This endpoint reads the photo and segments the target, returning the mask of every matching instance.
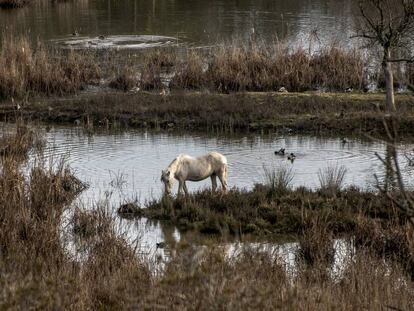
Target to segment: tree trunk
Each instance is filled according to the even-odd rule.
[[[396,111],[394,96],[394,83],[393,79],[392,64],[387,60],[389,60],[391,55],[390,51],[387,47],[384,51],[384,55],[382,64],[384,75],[386,87],[386,102],[387,110],[390,114],[391,113]]]

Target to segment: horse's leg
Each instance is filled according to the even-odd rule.
[[[185,183],[181,180],[179,180],[178,195],[179,196],[182,194],[184,185]]]
[[[216,174],[212,174],[214,175],[211,175],[212,187],[212,192],[215,192],[217,187],[217,178],[216,180],[217,175]]]
[[[186,183],[184,180],[183,184],[183,188],[186,196],[188,196],[188,189],[186,185]]]
[[[222,185],[222,189],[224,193],[225,192],[227,191],[227,168],[225,165],[220,171],[218,175],[219,178]]]

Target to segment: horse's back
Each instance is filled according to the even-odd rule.
[[[227,165],[227,158],[223,155],[217,152],[211,152],[207,154],[208,159],[209,158],[218,164]]]

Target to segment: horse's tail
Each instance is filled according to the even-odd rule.
[[[227,163],[224,163],[223,166],[223,176],[224,180],[225,188],[227,188],[228,176],[228,167]]]

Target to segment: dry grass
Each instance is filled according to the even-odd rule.
[[[354,263],[345,268],[344,279],[338,282],[331,278],[327,278],[323,266],[308,268],[304,268],[299,271],[299,276],[292,281],[285,272],[283,261],[265,252],[261,252],[253,248],[242,251],[242,253],[231,260],[226,260],[222,251],[213,248],[200,258],[200,264],[192,263],[188,252],[174,259],[167,267],[166,275],[154,285],[152,295],[145,297],[139,306],[143,308],[152,306],[167,307],[178,310],[186,309],[267,310],[279,309],[284,310],[323,310],[327,309],[356,310],[363,308],[369,310],[379,310],[391,307],[409,311],[413,306],[413,294],[410,288],[411,282],[405,283],[407,279],[402,271],[396,266],[390,267],[382,261],[371,256],[369,252],[360,252],[354,259]]]
[[[330,166],[325,169],[318,171],[318,177],[320,185],[321,192],[331,196],[336,196],[340,191],[343,186],[344,179],[346,174],[346,168],[343,166]]]
[[[5,133],[0,139],[0,155],[6,158],[11,158],[24,160],[31,149],[35,149],[36,151],[41,152],[44,146],[44,142],[42,138],[35,132],[20,121],[15,124],[16,128],[14,134],[9,133]]]
[[[284,166],[276,168],[272,168],[264,166],[263,168],[264,172],[264,184],[269,187],[271,194],[275,196],[278,195],[283,194],[291,190],[291,183],[294,176],[291,168]]]
[[[190,52],[185,61],[177,65],[176,71],[174,76],[171,82],[171,88],[176,89],[196,90],[198,89],[209,88],[208,79],[205,73],[205,62],[202,57],[203,56],[193,51]]]
[[[71,51],[65,54],[56,50],[51,50],[39,43],[34,48],[27,38],[20,38],[16,39],[5,36],[1,45],[0,56],[0,66],[2,69],[0,72],[0,98],[15,97],[25,97],[33,95],[62,95],[70,93],[74,93],[84,88],[90,82],[99,78],[100,71],[93,58],[90,53],[75,52]]]
[[[0,66],[5,69],[0,73],[0,97],[29,97],[35,95],[63,95],[77,92],[90,84],[97,84],[102,77],[110,81],[109,86],[116,89],[127,91],[138,84],[142,90],[158,90],[170,87],[174,90],[205,90],[221,93],[248,91],[262,92],[277,91],[282,87],[291,92],[298,92],[318,90],[336,92],[343,92],[349,88],[359,91],[366,90],[368,82],[368,60],[356,49],[348,49],[335,44],[311,54],[305,47],[288,47],[280,43],[271,42],[252,45],[247,45],[239,41],[219,45],[207,51],[188,50],[182,55],[178,55],[176,50],[168,49],[155,49],[147,53],[126,55],[119,52],[64,51],[48,48],[39,43],[36,45],[30,44],[28,38],[13,38],[5,34],[1,47],[0,56]],[[409,65],[407,70],[396,75],[396,80],[409,85],[412,80],[412,71]],[[378,75],[377,82],[381,86],[381,75]],[[117,67],[123,68],[116,73]]]
[[[64,212],[83,185],[63,163],[53,168],[47,168],[39,162],[35,163],[29,175],[25,174],[22,168],[22,162],[9,155],[1,155],[0,167],[0,282],[2,289],[0,297],[0,308],[7,309],[32,308],[37,309],[72,309],[77,310],[111,308],[123,308],[129,302],[122,297],[137,299],[124,288],[138,290],[141,296],[150,283],[148,269],[138,260],[133,251],[115,232],[113,221],[100,212],[95,223],[99,225],[98,233],[90,244],[88,251],[88,259],[82,264],[71,258],[62,242],[62,217]],[[17,132],[13,141],[24,143],[19,149],[22,153],[30,150],[22,140],[18,138],[21,133]]]
[[[46,309],[95,310],[128,309],[223,309],[230,310],[251,309],[272,310],[276,308],[290,310],[303,310],[330,309],[353,310],[360,309],[377,310],[391,307],[403,310],[412,310],[414,298],[413,284],[404,262],[398,258],[410,258],[413,248],[411,236],[401,234],[413,231],[397,222],[389,222],[388,206],[375,195],[355,192],[343,193],[342,208],[339,201],[329,202],[316,193],[302,189],[286,193],[284,197],[269,199],[265,186],[250,193],[230,192],[228,196],[217,197],[205,192],[198,194],[188,202],[164,198],[163,206],[179,215],[184,207],[193,218],[205,214],[215,221],[213,211],[224,220],[238,211],[239,221],[262,218],[275,223],[287,219],[289,207],[306,202],[311,207],[296,210],[298,221],[303,224],[300,248],[313,265],[298,265],[295,276],[285,270],[285,264],[277,252],[267,252],[255,247],[247,247],[229,257],[223,246],[202,248],[180,244],[178,252],[167,261],[162,273],[152,274],[148,267],[148,262],[136,253],[133,245],[128,244],[117,232],[112,213],[100,206],[87,211],[76,208],[71,225],[78,238],[83,240],[86,256],[80,261],[66,249],[62,217],[76,194],[78,181],[63,164],[52,169],[35,163],[29,175],[23,173],[22,162],[9,155],[0,155],[0,170],[0,309]],[[351,218],[358,221],[359,230],[355,237],[358,247],[354,255],[343,266],[344,271],[339,278],[330,276],[333,218],[328,216],[350,205],[355,212],[363,206],[367,209],[366,202],[371,202],[369,209]],[[360,220],[363,215],[377,215],[383,206],[384,216],[375,218],[376,228]],[[395,244],[386,248],[386,252],[379,252],[384,239]],[[19,150],[27,153],[31,148],[22,146]],[[16,137],[13,141],[24,142]],[[319,216],[324,209],[325,217]]]
[[[144,56],[143,67],[141,70],[141,77],[140,81],[141,89],[146,90],[150,90],[159,89],[163,88],[162,77],[162,73],[168,72],[171,68],[176,62],[176,56],[174,51],[168,50],[156,50]]]
[[[322,219],[327,231],[331,232],[336,235],[353,232],[357,225],[359,217],[377,219],[386,221],[399,215],[392,210],[389,202],[383,197],[371,192],[363,192],[353,188],[348,188],[336,193],[334,197],[322,195],[320,190],[311,190],[303,187],[293,190],[286,190],[276,193],[271,186],[257,185],[252,191],[234,189],[224,196],[213,195],[208,191],[197,192],[186,198],[173,199],[167,196],[149,203],[147,208],[141,209],[142,216],[154,219],[165,220],[177,225],[181,230],[196,230],[203,233],[221,234],[226,233],[234,235],[252,234],[266,236],[273,236],[279,234],[290,234],[299,235],[311,228],[311,224]]]
[[[334,235],[330,229],[327,221],[318,217],[310,217],[309,219],[305,219],[305,224],[303,231],[299,237],[299,241],[298,260],[310,265],[327,265],[333,263],[335,250],[334,247]]]
[[[323,89],[333,91],[342,91],[350,87],[360,90],[364,89],[366,82],[366,73],[365,62],[361,54],[354,50],[348,50],[335,46],[311,55],[303,48],[290,49],[278,43],[249,46],[244,45],[240,43],[222,45],[218,48],[212,49],[208,56],[192,51],[183,63],[179,65],[172,83],[173,88],[196,89],[206,88],[221,92],[254,91],[275,91],[284,86],[289,92]]]
[[[124,91],[128,91],[137,86],[139,82],[139,80],[134,71],[129,67],[124,67],[113,80],[109,83],[109,87],[120,90]]]
[[[13,8],[18,8],[23,7],[31,2],[31,0],[0,0],[0,8],[10,9]]]
[[[135,94],[122,94],[118,93],[92,94],[73,97],[69,99],[53,99],[32,102],[21,110],[18,115],[25,119],[73,125],[77,119],[87,120],[97,128],[109,121],[111,127],[123,127],[165,129],[173,122],[175,129],[188,130],[201,130],[227,132],[244,131],[268,133],[290,129],[293,133],[299,132],[355,134],[368,133],[374,136],[384,135],[383,114],[385,107],[382,94],[297,94],[259,93],[215,94],[194,93],[172,94],[165,96],[144,92]],[[399,130],[406,135],[414,135],[412,123],[414,119],[414,97],[405,95],[397,95],[397,100],[399,108],[397,114]],[[14,120],[16,114],[11,103],[0,105],[0,119]]]

